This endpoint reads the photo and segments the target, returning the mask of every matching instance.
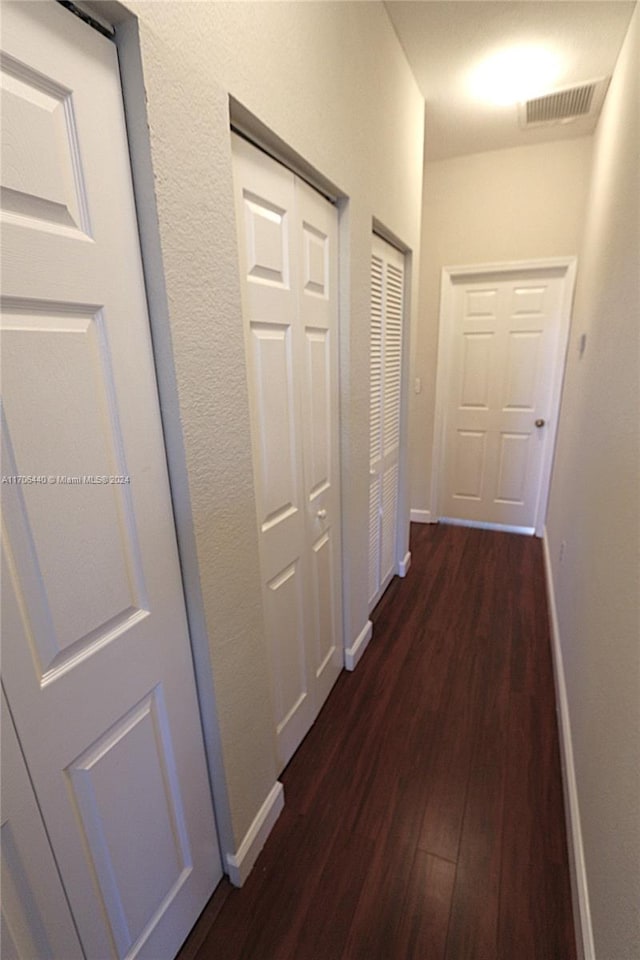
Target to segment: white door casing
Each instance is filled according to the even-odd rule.
[[[3,674],[7,699],[85,954],[92,957],[172,958],[222,876],[201,734],[175,538],[147,315],[115,46],[55,3],[3,3],[2,38],[2,218],[3,474],[37,480],[3,483]]]
[[[399,499],[403,330],[404,295],[404,254],[374,233],[372,240],[370,343],[370,452],[369,475],[369,610],[373,609],[398,568],[397,544]]]
[[[471,267],[447,268],[443,271],[435,433],[432,484],[432,512],[435,518],[542,534],[557,422],[575,273],[575,259],[570,259]]]
[[[340,507],[338,434],[337,213],[330,203],[283,166],[233,134],[234,171],[244,323],[251,416],[256,503],[268,657],[270,666],[277,754],[280,768],[284,767],[310,727],[342,667],[340,567]]]

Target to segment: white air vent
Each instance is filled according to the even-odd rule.
[[[546,95],[519,104],[519,118],[521,127],[528,128],[535,126],[566,123],[577,118],[586,116],[597,117],[600,111],[609,82],[608,78],[602,78],[572,87],[554,91]]]

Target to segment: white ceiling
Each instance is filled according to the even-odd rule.
[[[558,58],[561,70],[552,86],[557,89],[611,75],[635,5],[625,0],[454,0],[386,0],[385,6],[426,101],[426,136],[425,155],[429,160],[589,134],[595,128],[597,117],[582,117],[568,123],[522,130],[519,124],[517,105],[499,106],[483,103],[469,90],[469,72],[489,56],[513,45],[542,45]]]

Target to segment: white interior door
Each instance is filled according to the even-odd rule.
[[[377,235],[373,235],[371,269],[370,370],[370,449],[369,500],[369,609],[374,607],[397,569],[397,543],[400,469],[400,428],[402,377],[402,345],[404,289],[404,255]]]
[[[440,488],[439,511],[441,518],[500,525],[533,532],[548,477],[559,395],[559,385],[568,329],[566,310],[566,268],[454,277],[446,321],[449,340],[448,374],[444,392],[444,451]]]
[[[2,4],[2,180],[3,518],[3,676],[9,706],[85,954],[90,957],[173,958],[221,875],[184,609],[144,293],[115,46],[54,2]]]
[[[234,134],[233,140],[237,219],[254,457],[254,470],[266,630],[278,756],[283,768],[312,724],[343,664],[340,634],[340,508],[338,448],[337,311],[337,220],[335,208],[285,168]]]

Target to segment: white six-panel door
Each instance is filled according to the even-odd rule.
[[[18,736],[85,954],[89,957],[173,958],[221,876],[180,578],[143,283],[115,45],[52,2],[2,4],[2,382],[3,506],[3,681]]]
[[[233,139],[236,206],[254,458],[254,469],[264,608],[279,766],[284,767],[315,719],[342,666],[340,599],[340,512],[338,434],[337,217],[334,207],[287,169],[235,135]]]
[[[402,387],[402,344],[404,288],[404,257],[401,252],[374,233],[372,244],[371,276],[370,359],[370,463],[369,486],[369,608],[373,609],[397,568],[397,540],[399,497],[401,391]]]
[[[565,303],[566,268],[455,278],[451,294],[449,320],[448,378],[444,390],[444,451],[438,512],[445,518],[534,530],[545,476],[545,460],[550,457],[551,434],[557,417],[558,379],[566,342]]]

